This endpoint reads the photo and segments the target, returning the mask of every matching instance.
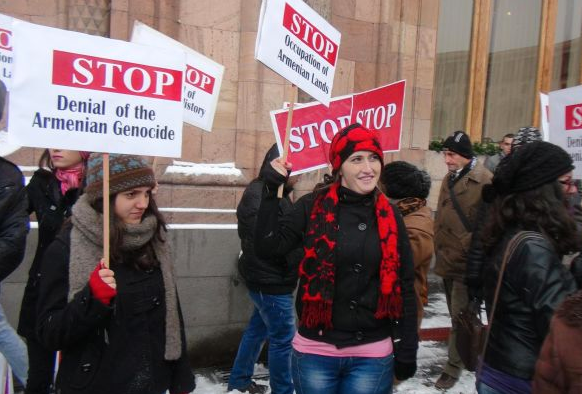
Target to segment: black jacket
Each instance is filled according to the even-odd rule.
[[[44,253],[59,231],[65,219],[71,215],[71,209],[79,195],[79,189],[69,189],[64,197],[60,192],[60,183],[51,172],[40,168],[34,174],[26,188],[28,200],[28,214],[35,213],[38,224],[38,239],[36,252],[31,266],[29,270],[29,274],[23,297],[19,318],[18,333],[27,338],[35,336],[36,316],[36,305],[39,293],[39,284],[41,273],[41,263]]]
[[[397,361],[409,363],[416,362],[416,354],[418,343],[416,303],[414,289],[414,276],[412,255],[405,226],[397,208],[392,206],[398,226],[398,250],[401,266],[400,273],[403,303],[403,317],[399,322],[388,319],[379,320],[374,317],[378,300],[380,247],[377,225],[375,218],[373,195],[362,196],[341,187],[339,191],[340,197],[339,206],[335,281],[331,330],[299,328],[299,333],[306,338],[335,344],[338,348],[375,342],[391,336],[396,339],[401,337],[396,354]],[[261,205],[257,222],[256,246],[259,256],[280,256],[301,244],[314,201],[314,193],[304,196],[294,204],[292,212],[279,220],[277,213],[277,200],[273,197],[275,192],[266,187],[266,192]],[[296,307],[299,317],[302,309],[301,298],[304,290],[299,286]]]
[[[181,394],[194,390],[194,378],[188,361],[182,316],[180,320],[183,349],[181,357],[175,361],[164,361],[165,339],[165,305],[163,277],[159,268],[147,272],[134,268],[132,263],[112,265],[117,283],[117,295],[109,307],[94,299],[88,284],[68,303],[67,298],[69,284],[70,226],[66,226],[46,251],[42,268],[42,280],[40,288],[40,296],[43,302],[39,304],[38,337],[47,348],[61,351],[62,357],[56,381],[56,392],[60,394],[160,394],[169,388],[171,394]]]
[[[10,162],[0,157],[0,281],[4,280],[7,276],[15,270],[21,262],[25,251],[26,236],[28,231],[28,215],[26,211],[26,200],[22,174],[18,168]]]
[[[250,290],[263,292],[267,294],[289,294],[293,292],[297,283],[297,267],[301,257],[297,250],[284,257],[277,257],[266,259],[259,258],[255,253],[254,240],[255,227],[257,215],[261,201],[264,182],[260,179],[254,179],[246,189],[237,208],[238,232],[241,242],[242,254],[239,260],[239,272]],[[292,205],[289,199],[286,195],[279,203],[279,214],[282,216],[291,211]]]
[[[524,241],[516,249],[506,268],[489,338],[488,345],[485,356],[485,362],[490,366],[501,371],[523,379],[531,379],[534,373],[536,361],[544,339],[548,332],[550,320],[555,309],[567,295],[576,291],[575,278],[562,266],[561,259],[548,240],[535,238]],[[516,231],[510,231],[489,254],[484,269],[484,291],[487,308],[489,312],[492,304],[499,271],[507,244]]]

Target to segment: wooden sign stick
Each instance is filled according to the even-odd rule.
[[[290,130],[292,123],[293,113],[294,109],[294,105],[297,99],[298,90],[296,84],[291,86],[289,105],[288,114],[286,125],[285,137],[283,149],[283,155],[282,157],[283,161],[286,161],[288,153],[289,145],[290,134]],[[283,197],[284,184],[279,186],[277,195],[278,199]]]
[[[109,184],[109,154],[104,152],[103,157],[103,255],[105,268],[109,268],[110,264],[110,255],[109,229],[110,217]]]

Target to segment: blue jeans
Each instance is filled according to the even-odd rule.
[[[242,391],[251,384],[251,380],[254,370],[254,366],[257,361],[264,343],[267,337],[269,341],[268,360],[271,394],[292,394],[294,389],[291,377],[291,343],[296,330],[292,294],[278,295],[270,295],[259,292],[249,291],[249,295],[255,306],[254,311],[241,340],[228,383],[228,391],[238,389]]]
[[[388,394],[392,392],[393,376],[393,354],[382,358],[360,357],[334,357],[303,353],[293,350],[292,363],[293,378],[297,394]]]
[[[28,358],[26,345],[9,323],[6,318],[2,307],[0,304],[0,352],[5,357],[13,372],[18,379],[23,385],[26,384],[28,368]]]

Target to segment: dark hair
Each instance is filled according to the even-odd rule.
[[[504,135],[501,141],[505,140],[507,138],[513,138],[516,136],[512,133],[508,133]]]
[[[144,217],[152,215],[156,218],[157,222],[154,235],[150,241],[137,251],[130,252],[131,258],[127,260],[134,262],[136,268],[144,270],[150,269],[159,265],[153,246],[153,241],[162,242],[166,242],[162,234],[167,232],[167,225],[163,216],[159,210],[155,201],[154,196],[150,194],[149,204],[144,213]],[[125,224],[118,218],[113,209],[110,209],[110,258],[112,262],[123,263],[124,261],[123,256],[129,253],[122,250],[123,236],[125,229]],[[90,204],[98,213],[103,213],[103,199],[99,198]],[[111,208],[113,208],[117,194],[112,194],[109,198]]]
[[[55,170],[55,168],[50,157],[50,153],[49,149],[45,149],[40,158],[38,163],[38,167],[41,168],[49,168],[53,173]]]
[[[317,193],[328,188],[334,183],[339,181],[340,179],[339,171],[333,171],[331,175],[329,174],[324,174],[323,181],[318,183],[314,186],[313,193]]]
[[[499,195],[493,200],[489,216],[485,224],[482,238],[486,252],[490,254],[503,237],[506,230],[512,228],[543,233],[560,255],[579,250],[578,239],[576,224],[569,213],[565,203],[561,183],[554,181],[531,190],[505,195]]]

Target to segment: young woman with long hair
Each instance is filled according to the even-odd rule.
[[[169,390],[170,394],[190,393],[196,387],[187,356],[184,330],[173,271],[173,263],[164,220],[157,208],[151,192],[156,185],[153,171],[141,157],[110,154],[110,186],[109,190],[110,212],[110,268],[104,267],[101,262],[103,239],[102,155],[92,154],[88,162],[85,192],[74,206],[71,219],[45,253],[40,293],[43,302],[39,304],[38,336],[47,349],[61,350],[62,357],[56,381],[56,392],[63,394],[159,394]]]
[[[49,394],[53,382],[56,353],[43,347],[36,337],[36,308],[39,297],[39,285],[41,278],[41,265],[45,251],[60,229],[65,219],[71,215],[71,208],[81,193],[86,164],[89,153],[77,151],[57,149],[45,149],[39,161],[39,168],[34,174],[26,188],[28,199],[28,214],[34,213],[38,224],[38,239],[36,252],[30,270],[22,301],[18,329],[18,333],[26,339],[29,362],[28,379],[26,385],[25,394]]]
[[[418,342],[417,321],[412,255],[404,223],[398,211],[377,188],[383,162],[383,152],[374,132],[354,123],[334,135],[329,152],[332,174],[312,192],[297,201],[292,212],[279,219],[275,194],[278,186],[284,183],[292,165],[275,158],[263,173],[266,185],[257,220],[255,245],[259,256],[281,256],[301,245],[305,254],[299,268],[299,287],[295,304],[300,324],[293,340],[292,369],[295,391],[299,394],[377,394],[391,392],[394,376],[399,380],[407,379],[415,374]],[[396,349],[393,339],[401,339]]]
[[[504,256],[510,240],[520,232],[528,231],[530,235],[518,243],[505,268],[485,354],[481,373],[478,377],[477,388],[479,393],[530,393],[533,374],[540,349],[548,330],[553,311],[566,296],[576,290],[574,278],[562,264],[562,255],[581,249],[575,224],[569,213],[564,197],[565,188],[563,183],[571,178],[574,166],[570,155],[561,148],[550,143],[538,141],[522,146],[498,166],[492,184],[483,189],[484,200],[492,205],[483,233],[483,241],[487,258],[483,270],[485,299],[488,312],[491,308]]]

